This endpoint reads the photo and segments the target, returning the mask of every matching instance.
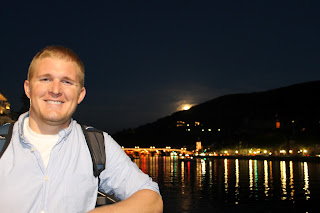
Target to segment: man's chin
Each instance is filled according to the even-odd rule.
[[[60,125],[70,121],[71,117],[69,117],[58,115],[54,114],[56,115],[49,115],[43,116],[43,120],[47,123],[55,126],[58,125]]]

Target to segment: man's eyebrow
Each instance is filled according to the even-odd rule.
[[[44,74],[37,76],[38,78],[45,77],[50,77],[52,76],[48,73],[46,74]]]
[[[38,78],[45,77],[53,77],[51,74],[47,73],[45,74],[44,74],[37,76]],[[72,81],[76,81],[76,80],[71,78],[67,76],[64,76],[60,79],[65,80]]]
[[[64,81],[69,81],[73,83],[73,84],[77,84],[77,79],[73,79],[67,76],[64,76],[60,79]],[[47,74],[43,74],[36,77],[39,79],[44,78],[53,78],[53,76],[49,73],[45,73]]]

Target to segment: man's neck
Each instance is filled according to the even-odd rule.
[[[36,133],[46,135],[53,135],[58,134],[60,130],[65,129],[69,126],[70,122],[70,118],[67,122],[61,123],[50,122],[46,122],[35,120],[30,114],[29,119],[29,125],[30,129]]]

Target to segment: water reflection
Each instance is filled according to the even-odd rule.
[[[257,191],[258,191],[258,179],[259,181],[258,175],[258,171],[257,160],[254,160],[254,178],[255,176],[254,181],[254,190]],[[259,196],[257,194],[259,193],[255,192],[255,197]]]
[[[290,174],[290,182],[289,184],[291,192],[290,195],[290,200],[293,200],[294,198],[294,192],[295,194],[294,185],[294,177],[293,166],[293,162],[291,161],[289,162]]]
[[[182,191],[181,193],[184,194],[185,192],[185,163],[183,160],[181,163],[181,177]]]
[[[196,166],[197,170],[196,168],[197,172],[197,185],[200,187],[198,188],[202,188],[202,185],[203,179],[205,175],[206,171],[205,164],[205,160],[203,159],[197,159],[196,162],[197,162]]]
[[[281,179],[281,184],[282,194],[281,199],[284,200],[288,197],[285,195],[287,194],[286,187],[286,162],[284,161],[280,161],[280,165]]]
[[[310,167],[310,163],[306,162],[282,161],[260,160],[224,159],[208,158],[207,159],[199,158],[192,160],[179,160],[178,157],[171,156],[157,157],[159,156],[149,157],[140,156],[142,157],[133,161],[140,167],[142,171],[149,174],[153,179],[157,181],[162,188],[164,194],[169,194],[171,199],[182,199],[185,211],[186,213],[197,202],[204,204],[203,202],[209,200],[212,206],[216,202],[229,203],[240,205],[242,202],[250,200],[255,201],[259,200],[272,201],[277,200],[294,202],[298,200],[320,199],[320,173],[316,172],[312,173],[317,177],[310,177],[311,171],[318,171],[320,164],[318,163]],[[310,180],[317,180],[316,190],[311,189]]]
[[[266,197],[270,196],[269,195],[269,174],[268,161],[266,160],[264,160],[264,192]]]
[[[237,158],[235,161],[235,174],[236,178],[235,189],[235,204],[238,204],[239,196],[240,192],[239,188],[240,190],[240,184],[239,186],[240,180],[239,176],[240,178],[239,162],[239,161]]]
[[[249,187],[250,191],[254,191],[253,190],[253,183],[254,179],[253,174],[253,160],[249,160]],[[252,196],[252,192],[251,193]]]
[[[209,161],[209,182],[210,188],[213,184],[213,174],[212,165],[212,161]]]
[[[228,192],[228,165],[229,167],[228,161],[229,161],[228,159],[224,159],[224,181],[225,191]]]
[[[303,190],[304,188],[305,193],[303,194],[305,194],[305,198],[307,201],[310,197],[309,182],[309,177],[308,166],[307,162],[304,162],[303,166],[304,168],[304,182],[305,184]]]

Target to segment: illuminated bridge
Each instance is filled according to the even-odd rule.
[[[181,156],[182,155],[184,156],[193,155],[193,152],[186,150],[186,148],[176,149],[170,147],[162,148],[156,148],[152,146],[149,148],[141,148],[137,146],[134,148],[126,148],[122,147],[122,148],[127,154],[128,155],[134,157],[138,157],[141,155],[159,155],[166,156],[173,155],[177,155]]]

